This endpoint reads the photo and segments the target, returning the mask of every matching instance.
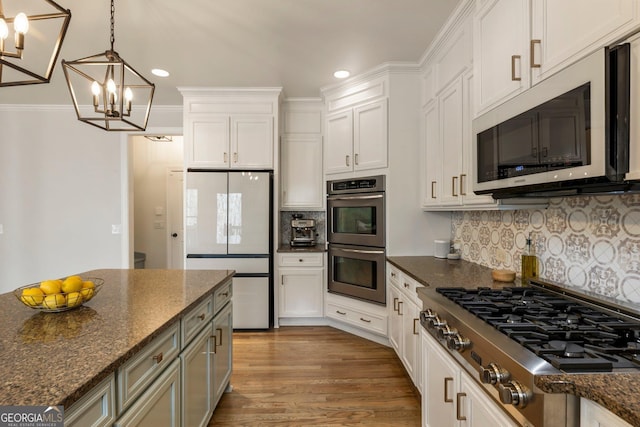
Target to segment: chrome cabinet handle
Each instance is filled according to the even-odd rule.
[[[461,174],[460,177],[460,194],[461,196],[465,196],[467,195],[465,189],[466,174]]]
[[[451,377],[445,377],[444,380],[444,402],[447,403],[452,403],[453,401],[453,399],[448,398],[449,390],[449,382],[453,382],[453,378]]]
[[[358,157],[358,153],[355,153],[354,158],[354,164],[357,166],[359,164]]]
[[[460,421],[466,421],[467,419],[466,417],[461,415],[461,399],[462,397],[466,397],[466,393],[461,392],[456,394],[456,419]]]
[[[521,81],[521,77],[516,77],[516,61],[520,61],[521,57],[520,55],[512,55],[511,60],[511,75],[512,81]]]
[[[345,158],[345,162],[347,167],[350,166],[349,155],[346,155]]]
[[[530,67],[533,68],[539,68],[541,67],[541,63],[536,63],[535,58],[535,49],[536,45],[540,47],[541,45],[541,40],[537,39],[532,39],[530,42]]]

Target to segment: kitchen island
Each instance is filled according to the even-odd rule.
[[[105,269],[79,273],[84,278],[95,277],[104,279],[104,284],[98,294],[79,308],[59,313],[45,313],[26,307],[11,293],[0,295],[0,323],[2,327],[0,338],[0,374],[2,386],[0,390],[0,405],[62,405],[67,409],[93,388],[133,357],[156,337],[177,324],[187,312],[212,296],[220,286],[229,285],[234,270],[133,270]]]
[[[547,393],[563,393],[587,399],[599,404],[629,423],[634,426],[640,426],[640,400],[634,391],[640,388],[640,373],[635,372],[581,373],[560,373],[552,375],[536,375],[535,384],[538,388]],[[418,296],[438,287],[460,287],[472,289],[477,287],[496,288],[507,286],[520,286],[518,277],[515,283],[507,283],[497,282],[492,279],[490,268],[461,260],[453,260],[439,259],[427,256],[400,256],[396,257],[388,257],[388,261],[406,274],[425,286],[417,289]]]

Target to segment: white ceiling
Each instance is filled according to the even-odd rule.
[[[115,0],[115,49],[132,67],[157,85],[153,104],[180,105],[182,100],[176,86],[283,86],[285,97],[318,97],[321,87],[337,83],[332,74],[336,69],[348,69],[354,74],[361,73],[385,62],[396,61],[418,61],[456,4],[455,0],[132,0]],[[63,7],[71,10],[72,18],[51,82],[47,84],[0,88],[0,104],[69,104],[70,98],[60,63],[60,59],[73,60],[103,52],[109,48],[110,4],[108,0],[55,0]],[[151,68],[164,68],[172,74],[169,78],[159,78],[150,73]],[[3,0],[5,4],[19,0]]]

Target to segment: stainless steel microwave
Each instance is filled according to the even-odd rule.
[[[473,122],[473,189],[476,194],[491,194],[496,199],[531,195],[550,196],[617,191],[624,191],[628,184],[624,182],[625,173],[629,170],[630,64],[631,49],[628,43],[603,49],[577,62],[477,118]]]

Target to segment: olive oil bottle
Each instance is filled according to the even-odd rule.
[[[526,241],[526,246],[522,254],[521,259],[521,267],[522,269],[521,274],[522,282],[527,283],[531,279],[536,279],[538,276],[538,263],[536,255],[534,253],[532,245],[531,235],[530,234]]]

